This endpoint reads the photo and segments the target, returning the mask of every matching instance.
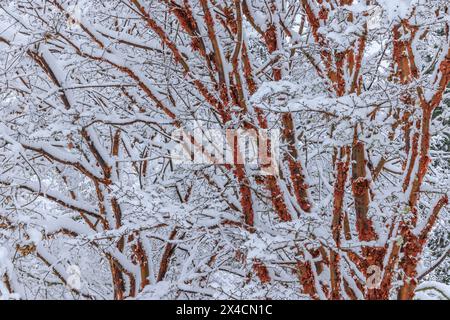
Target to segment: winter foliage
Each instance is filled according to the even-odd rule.
[[[0,299],[450,299],[449,229],[450,155],[450,3],[445,0],[0,0]],[[217,132],[230,142],[228,130],[255,131],[258,142],[277,147],[276,170],[269,171],[266,163],[251,164],[234,161],[247,151],[238,143],[232,143],[232,163],[174,161],[173,152],[178,146],[210,159],[219,156],[194,132]],[[279,140],[271,141],[263,132],[280,132]]]

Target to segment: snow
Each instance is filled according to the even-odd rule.
[[[415,0],[378,0],[377,2],[381,5],[387,14],[388,20],[390,22],[407,18],[417,1]]]
[[[445,1],[385,0],[370,2],[355,0],[351,5],[311,0],[266,3],[262,1],[206,1],[206,8],[198,0],[137,2],[107,1],[97,6],[88,1],[34,1],[22,5],[15,0],[0,4],[0,256],[0,299],[9,299],[244,299],[330,299],[334,279],[340,281],[335,293],[342,299],[369,299],[367,269],[375,262],[387,282],[386,297],[396,298],[400,286],[409,280],[405,272],[415,270],[419,281],[414,299],[449,299],[447,250],[449,207],[444,205],[426,240],[417,242],[417,257],[406,257],[407,235],[421,235],[438,200],[450,192],[448,98],[445,68],[450,55],[448,37],[445,32],[449,20]],[[234,153],[246,153],[246,148],[227,149],[222,138],[233,129],[241,138],[257,130],[260,143],[268,132],[276,169],[271,172],[257,161],[241,165],[234,163]],[[395,73],[409,70],[393,51],[398,50],[417,66],[417,75],[398,80]],[[177,147],[184,151],[193,144],[205,161],[173,159]],[[233,154],[217,163],[209,162],[211,152]],[[403,20],[399,42],[393,42],[393,28]],[[358,223],[363,215],[374,232],[364,232]],[[428,137],[426,117],[430,101],[434,101]],[[71,286],[75,270],[82,285],[77,289]],[[418,164],[424,154],[431,158],[425,169]],[[123,292],[118,291],[117,273],[123,278]],[[274,39],[267,39],[269,26],[276,30]],[[339,256],[339,264],[329,260],[333,252]],[[249,156],[257,156],[255,139]],[[187,132],[182,146],[177,133]],[[408,270],[401,261],[405,258],[413,264]],[[212,14],[211,21],[204,17],[207,8]],[[236,24],[240,9],[243,24]],[[347,163],[348,172],[339,172]],[[307,290],[304,276],[313,292]],[[356,151],[362,146],[361,158]]]
[[[425,281],[417,286],[416,291],[416,299],[421,300],[450,300],[450,285],[448,285],[434,281]]]

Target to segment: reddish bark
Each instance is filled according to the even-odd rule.
[[[355,127],[355,134],[352,149],[352,189],[355,203],[356,219],[356,223],[359,239],[362,241],[368,241],[375,240],[377,237],[373,229],[371,220],[367,217],[370,199],[369,196],[369,190],[370,182],[367,177],[366,167],[365,150],[364,144],[362,141],[358,141],[356,134],[358,134]]]
[[[255,272],[257,276],[262,283],[267,283],[271,281],[271,277],[270,276],[267,268],[264,263],[257,259],[255,259],[253,263],[253,269]]]
[[[312,271],[311,266],[309,262],[298,262],[297,265],[297,270],[300,283],[302,284],[303,292],[304,293],[310,296],[314,299],[318,299],[317,292],[315,286],[315,277]]]

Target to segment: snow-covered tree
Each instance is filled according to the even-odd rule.
[[[450,8],[447,0],[3,0],[0,5],[0,298],[171,299],[186,298],[279,299],[402,299],[449,298],[447,261],[448,243],[442,244],[449,232],[448,197],[450,182],[449,122],[450,42]],[[252,134],[259,145],[269,147],[256,164],[243,161],[248,151],[232,133]],[[219,161],[222,150],[212,150],[214,132],[231,149],[232,161]],[[178,161],[172,151],[180,149],[209,161]]]

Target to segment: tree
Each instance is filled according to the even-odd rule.
[[[3,276],[2,294],[29,298],[37,296],[56,298],[69,292],[76,297],[124,299],[128,297],[193,298],[229,297],[242,298],[363,299],[413,299],[418,282],[436,262],[425,259],[425,269],[420,269],[432,230],[447,227],[449,168],[443,162],[449,152],[435,148],[445,140],[449,124],[432,115],[440,108],[444,116],[449,113],[444,102],[450,77],[450,44],[447,0],[415,1],[407,5],[402,1],[301,0],[293,1],[227,0],[125,0],[101,1],[35,0],[6,2],[0,5],[1,91],[1,175],[2,202],[0,217],[0,272]],[[253,132],[258,143],[273,147],[279,142],[264,134],[280,130],[279,157],[273,170],[274,162],[242,163],[246,150],[229,132]],[[207,147],[197,133],[219,132],[233,152],[232,162],[216,162],[218,154]],[[178,146],[212,161],[201,163],[176,163],[171,153]],[[71,285],[71,265],[80,266],[81,287]],[[53,275],[35,287],[28,286],[50,270]]]

